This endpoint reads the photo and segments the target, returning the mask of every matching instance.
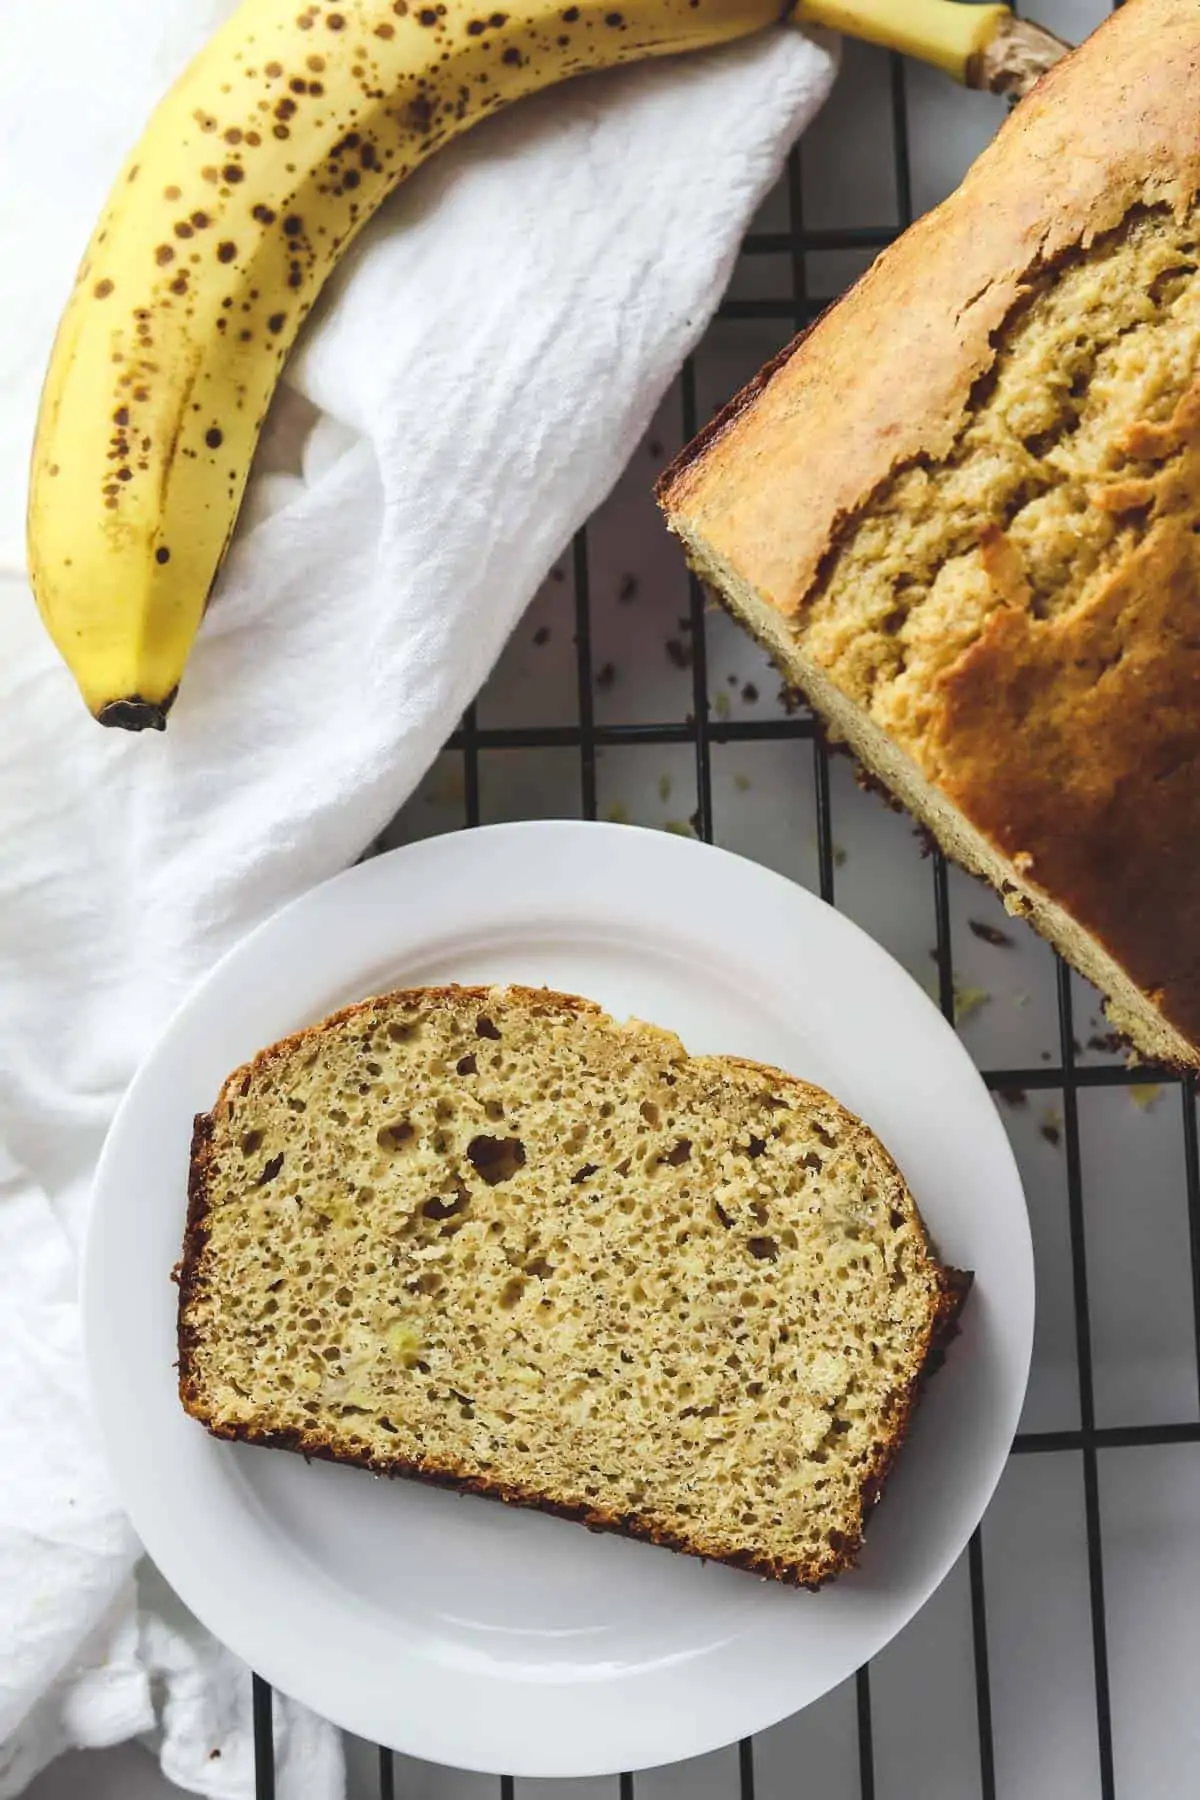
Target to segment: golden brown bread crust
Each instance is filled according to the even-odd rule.
[[[1088,615],[1032,625],[1026,612],[1001,608],[946,680],[936,748],[940,788],[1010,858],[1026,855],[1032,877],[1113,953],[1151,1003],[1194,1045],[1200,1044],[1200,618],[1197,614],[1197,556],[1194,529],[1185,519],[1172,521],[1137,551]],[[996,779],[997,744],[1005,744],[1002,781]]]
[[[678,513],[780,613],[792,617],[802,609],[837,530],[895,467],[921,456],[943,458],[963,422],[973,386],[995,361],[994,337],[1022,297],[1027,274],[1113,228],[1138,204],[1186,204],[1200,185],[1200,10],[1192,0],[1127,0],[1127,4],[1036,85],[946,202],[914,224],[820,320],[790,344],[664,473],[657,490],[667,512]]]
[[[178,1270],[178,1387],[183,1408],[215,1436],[263,1447],[286,1449],[313,1458],[365,1468],[378,1475],[407,1478],[580,1522],[593,1531],[617,1534],[706,1560],[722,1562],[788,1585],[815,1589],[857,1563],[865,1529],[909,1431],[924,1383],[938,1369],[958,1329],[961,1312],[973,1281],[972,1274],[942,1265],[938,1305],[930,1320],[923,1359],[917,1377],[891,1395],[887,1428],[861,1481],[861,1528],[856,1539],[834,1532],[830,1537],[831,1557],[818,1567],[720,1550],[705,1542],[702,1528],[686,1539],[634,1514],[618,1516],[599,1509],[561,1503],[549,1494],[481,1476],[464,1467],[431,1459],[421,1464],[399,1455],[381,1459],[340,1446],[323,1430],[278,1429],[265,1422],[230,1425],[213,1416],[193,1363],[197,1342],[192,1305],[202,1283],[203,1254],[208,1236],[208,1184],[215,1124],[231,1093],[246,1089],[255,1073],[305,1040],[316,1038],[332,1025],[398,999],[400,995],[384,995],[350,1006],[320,1023],[265,1049],[228,1077],[212,1113],[196,1115],[193,1128],[184,1247]],[[513,994],[577,1011],[599,1012],[593,1002],[578,997],[514,987]],[[428,998],[456,994],[483,1005],[492,990],[479,988],[423,990]],[[743,1058],[727,1058],[728,1062],[781,1079],[781,1071]],[[800,1089],[806,1084],[782,1077]]]
[[[845,297],[753,381],[663,475],[658,496],[673,525],[781,618],[799,623],[848,527],[895,470],[948,455],[1031,279],[1149,205],[1185,211],[1200,186],[1200,11],[1194,0],[1131,0],[1035,87],[949,200],[910,229]],[[978,832],[1107,953],[1186,1044],[1177,1059],[1200,1061],[1200,484],[1200,411],[1193,388],[1156,444],[1136,448],[1163,465],[1128,501],[1147,509],[1153,524],[1092,604],[1046,620],[1002,606],[938,684],[939,704],[918,761],[922,773]]]

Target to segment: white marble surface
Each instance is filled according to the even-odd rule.
[[[1081,1459],[1072,1451],[1014,1458],[983,1527],[996,1791],[1005,1800],[1093,1800],[1100,1790]],[[1180,1093],[1085,1090],[1079,1107],[1097,1423],[1121,1425],[1197,1419],[1197,1380]],[[1200,1786],[1200,1739],[1194,1723],[1194,1674],[1200,1663],[1200,1445],[1101,1451],[1098,1464],[1117,1794],[1132,1800],[1175,1800]],[[682,720],[692,707],[687,581],[649,499],[654,472],[683,439],[682,399],[677,391],[588,536],[596,717],[603,722]],[[972,1800],[981,1795],[969,1583],[962,1565],[921,1615],[871,1670],[876,1800]],[[1051,954],[974,882],[950,875],[953,945],[965,1041],[983,1068],[1044,1067],[1059,1058],[1055,976]],[[1039,1277],[1038,1332],[1024,1429],[1057,1431],[1080,1423],[1061,1096],[1051,1089],[998,1101],[1023,1170],[1033,1222]],[[934,979],[933,873],[909,822],[856,788],[848,763],[831,764],[836,901],[929,985]],[[810,228],[897,223],[888,59],[852,46],[836,94],[803,146],[802,205]],[[794,740],[713,747],[713,819],[717,841],[818,886],[812,746]],[[513,640],[478,707],[481,727],[576,723],[574,560],[568,552]],[[857,1800],[861,1793],[854,1684],[755,1741],[756,1800]],[[1000,107],[919,68],[905,74],[914,205],[924,208],[945,193],[1000,120]],[[595,767],[600,814],[680,828],[696,808],[695,757],[687,745],[602,750]],[[478,769],[483,820],[580,813],[580,754],[570,748],[482,751]],[[778,677],[727,619],[708,616],[708,693],[716,718],[770,719],[781,711]],[[155,1800],[169,1792],[144,1750],[129,1748],[68,1759],[33,1786],[35,1800]],[[696,361],[699,417],[732,392],[790,335],[788,319],[719,320]],[[458,826],[463,817],[462,757],[447,752],[387,836],[391,843]],[[637,1800],[734,1800],[739,1785],[734,1751],[637,1778]],[[396,1792],[407,1800],[498,1800],[499,1783],[398,1761]],[[786,298],[792,290],[788,257],[746,256],[731,291],[740,298]],[[1075,1024],[1083,1062],[1110,1061],[1094,993],[1075,981]],[[863,266],[865,254],[826,250],[807,259],[811,292],[832,293]],[[518,1800],[619,1800],[617,1782],[517,1783]],[[1107,11],[1106,0],[1041,0],[1044,22],[1075,38]],[[374,1752],[351,1745],[354,1795],[378,1794]],[[761,228],[786,230],[789,198],[782,188],[765,207]]]

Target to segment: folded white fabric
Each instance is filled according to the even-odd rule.
[[[291,365],[237,542],[164,738],[103,732],[87,717],[40,629],[20,571],[24,473],[41,369],[78,254],[114,169],[162,87],[227,8],[210,0],[43,1],[12,13],[0,83],[5,179],[0,190],[0,381],[0,735],[0,1469],[0,1796],[14,1793],[59,1749],[153,1732],[169,1776],[198,1794],[252,1794],[247,1674],[143,1575],[135,1586],[138,1546],[110,1488],[88,1414],[75,1304],[76,1260],[96,1156],[120,1094],[177,1000],[231,942],[283,902],[352,861],[405,799],[476,690],[552,560],[613,483],[719,298],[746,223],[833,75],[830,51],[785,28],[725,52],[578,82],[488,123],[422,172],[375,221]],[[339,1741],[328,1727],[280,1703],[280,1800],[324,1800],[342,1787]]]

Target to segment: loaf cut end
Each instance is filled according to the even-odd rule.
[[[639,1023],[619,1025],[585,1001],[530,989],[409,991],[369,1002],[276,1047],[230,1078],[213,1112],[197,1120],[180,1303],[180,1389],[185,1408],[215,1433],[491,1495],[797,1583],[816,1586],[852,1562],[926,1374],[954,1329],[965,1280],[938,1264],[903,1178],[873,1134],[822,1091],[760,1066],[724,1058],[689,1058],[675,1037]]]
[[[905,457],[829,525],[825,553],[807,583],[781,598],[763,573],[770,559],[763,509],[772,478],[770,458],[755,457],[755,530],[744,531],[733,495],[745,490],[756,415],[773,370],[729,410],[737,432],[714,431],[665,478],[659,497],[697,575],[755,633],[832,729],[963,865],[986,879],[1108,997],[1110,1019],[1144,1056],[1179,1066],[1200,1066],[1200,389],[1200,209],[1161,201],[1133,205],[1117,226],[1026,272],[994,339],[991,363],[966,386],[948,450]],[[804,343],[804,361],[819,381],[821,326]],[[797,502],[787,479],[777,495],[781,520]]]

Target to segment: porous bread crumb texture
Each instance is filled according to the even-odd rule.
[[[1005,327],[995,363],[977,389],[951,456],[939,464],[920,459],[894,474],[841,531],[800,632],[808,655],[824,667],[841,689],[902,743],[920,746],[939,701],[937,679],[974,642],[997,607],[1021,607],[1043,620],[1086,605],[1145,534],[1171,462],[1183,447],[1174,416],[1194,384],[1200,338],[1196,210],[1177,220],[1164,208],[1139,208],[1117,229],[1057,267],[1040,270]]]
[[[977,640],[994,610],[1014,606],[1046,620],[1086,606],[1128,558],[1166,502],[1191,500],[1170,481],[1190,422],[1177,416],[1194,386],[1200,351],[1200,291],[1196,209],[1178,219],[1161,207],[1135,209],[1118,228],[1054,266],[1030,274],[1027,291],[1004,325],[995,362],[975,390],[951,456],[939,463],[921,459],[893,474],[839,533],[799,630],[804,649],[854,702],[906,746],[930,761],[929,725],[940,702],[938,679]]]
[[[267,1052],[229,1080],[213,1113],[198,1119],[180,1305],[180,1390],[186,1409],[215,1431],[471,1488],[798,1582],[817,1584],[855,1559],[865,1518],[905,1430],[919,1383],[955,1316],[963,1288],[937,1261],[904,1181],[876,1137],[828,1095],[776,1071],[726,1058],[688,1058],[676,1038],[640,1023],[617,1024],[587,1002],[535,990],[419,989],[369,1002]]]

